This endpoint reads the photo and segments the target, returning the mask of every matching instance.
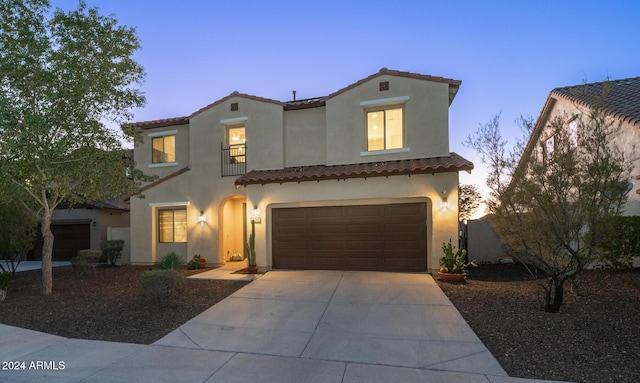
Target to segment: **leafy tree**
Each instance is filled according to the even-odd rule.
[[[37,222],[34,216],[25,209],[23,205],[14,198],[16,190],[8,190],[12,185],[3,185],[0,189],[0,271],[5,272],[9,272],[14,276],[17,268],[28,251],[32,249],[36,239],[36,232]]]
[[[137,87],[145,76],[142,68],[131,56],[140,46],[134,29],[119,25],[113,16],[101,16],[96,8],[88,8],[82,0],[76,10],[65,12],[60,9],[52,11],[48,0],[0,0],[0,183],[10,183],[23,191],[23,205],[39,220],[44,241],[42,257],[42,294],[52,293],[51,260],[54,238],[50,228],[53,211],[63,201],[73,204],[116,197],[128,193],[139,194],[139,181],[146,178],[138,171],[134,170],[130,158],[121,148],[121,140],[129,138],[134,133],[129,131],[116,132],[106,127],[106,123],[124,124],[132,118],[130,109],[144,105],[144,97]]]
[[[476,186],[471,184],[460,184],[458,189],[459,199],[459,218],[462,220],[468,220],[473,215],[480,205],[482,197],[478,190]]]
[[[547,279],[539,280],[544,289],[545,312],[558,312],[563,302],[563,286],[565,281],[575,278],[594,258],[607,230],[609,218],[620,214],[626,199],[626,189],[629,177],[630,163],[614,143],[613,138],[619,130],[597,107],[579,116],[561,116],[551,119],[543,129],[535,129],[533,121],[522,118],[519,122],[526,135],[509,149],[499,130],[499,116],[481,127],[465,141],[465,145],[475,149],[489,169],[487,184],[491,191],[487,204],[495,228],[504,242],[522,262],[533,267],[529,270],[535,274],[539,272]],[[572,131],[566,127],[575,118],[577,130]],[[553,137],[553,141],[540,145],[540,138]]]

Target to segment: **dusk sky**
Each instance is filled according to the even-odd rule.
[[[292,90],[296,90],[298,99],[327,95],[378,71],[383,67],[462,80],[462,85],[450,108],[450,149],[473,161],[476,168],[471,175],[461,173],[461,183],[485,184],[483,166],[473,151],[460,143],[481,124],[501,112],[502,132],[511,138],[520,133],[514,122],[519,115],[537,117],[549,93],[553,88],[591,82],[640,76],[640,1],[401,1],[241,1],[87,0],[88,5],[98,7],[103,14],[113,14],[123,24],[136,28],[143,48],[135,57],[145,68],[147,76],[142,88],[147,98],[147,106],[135,111],[135,121],[185,116],[234,91],[285,101],[292,100]],[[52,0],[52,5],[69,9],[77,7],[77,0]]]

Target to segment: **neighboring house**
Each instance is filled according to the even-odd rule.
[[[135,264],[153,264],[172,250],[187,260],[199,253],[211,264],[222,264],[235,254],[243,254],[251,220],[255,220],[257,263],[260,269],[316,269],[422,271],[437,271],[443,241],[458,240],[457,192],[459,171],[471,171],[473,163],[449,151],[448,109],[462,83],[458,80],[384,69],[327,96],[300,100],[283,102],[235,92],[197,111],[189,116],[134,123],[143,130],[143,141],[135,144],[135,156],[138,168],[160,178],[142,188],[145,198],[131,198],[131,261]]]
[[[52,259],[56,261],[67,261],[76,256],[78,250],[87,249],[101,249],[102,244],[108,239],[112,239],[113,230],[125,228],[128,232],[130,211],[128,204],[118,201],[105,201],[103,202],[85,203],[71,207],[62,204],[55,209],[53,214],[51,228],[54,238]],[[42,260],[42,236],[38,228],[38,237],[34,248],[27,256],[27,260]],[[122,261],[126,261],[127,256],[123,255]],[[114,239],[125,239],[119,237]]]
[[[640,161],[639,150],[636,146],[640,145],[640,77],[626,79],[615,80],[571,86],[553,89],[547,98],[528,143],[524,153],[537,152],[539,156],[548,157],[553,156],[554,146],[554,137],[548,129],[548,122],[555,117],[561,117],[566,119],[569,133],[577,128],[577,119],[588,119],[592,108],[599,107],[615,125],[620,127],[619,133],[615,138],[616,143],[633,163],[630,182],[630,190],[623,214],[628,215],[640,215]]]

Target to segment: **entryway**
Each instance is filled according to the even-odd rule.
[[[219,212],[219,264],[224,264],[240,257],[244,259],[244,248],[247,236],[247,229],[246,220],[247,214],[246,197],[239,195],[231,195],[224,200],[220,205]]]

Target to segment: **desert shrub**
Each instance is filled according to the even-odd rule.
[[[640,256],[640,216],[618,216],[612,218],[610,224],[606,226],[609,229],[603,235],[604,239],[597,252],[598,260],[617,270],[629,268],[632,266],[634,256]]]
[[[85,258],[88,263],[97,263],[99,262],[101,257],[102,257],[102,250],[84,249],[77,252],[77,256]]]
[[[182,276],[178,271],[170,269],[165,270],[151,270],[143,272],[142,277],[143,290],[145,299],[151,302],[158,307],[163,307],[167,305],[176,294],[177,289],[183,280]]]
[[[116,265],[116,263],[122,255],[122,253],[124,246],[124,240],[108,240],[103,246],[103,253],[108,263],[112,265]]]
[[[82,275],[86,274],[91,271],[95,270],[96,262],[89,262],[87,257],[78,255],[78,256],[72,258],[71,260],[72,268],[78,273]]]
[[[174,252],[170,252],[161,258],[157,263],[156,268],[160,270],[177,270],[182,266],[183,262],[180,256],[179,256]]]
[[[71,258],[72,268],[82,275],[95,270],[97,264],[102,256],[102,251],[98,250],[86,249],[77,251],[78,256]]]
[[[197,254],[187,263],[187,268],[191,270],[196,269],[203,268],[206,264],[206,260],[201,255]]]
[[[7,290],[8,286],[12,279],[12,273],[7,271],[5,272],[0,272],[0,290]]]

